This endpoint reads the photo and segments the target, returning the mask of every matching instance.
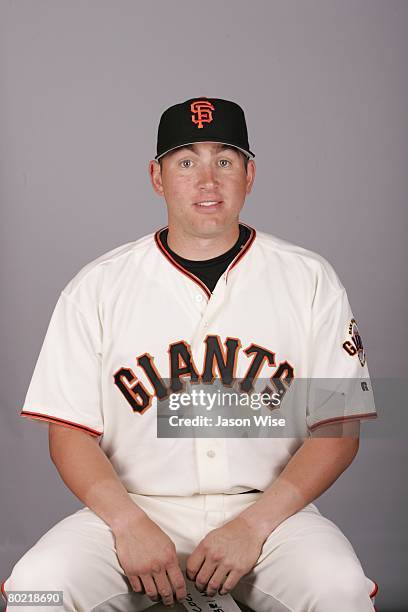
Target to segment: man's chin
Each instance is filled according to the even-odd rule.
[[[223,219],[213,217],[211,218],[207,217],[198,221],[194,220],[194,221],[188,229],[194,235],[199,238],[213,238],[224,235],[231,228],[232,221],[227,221]]]

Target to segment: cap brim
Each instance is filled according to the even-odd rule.
[[[183,147],[194,144],[198,142],[215,142],[219,144],[223,144],[230,147],[237,149],[247,156],[249,160],[250,159],[255,157],[255,154],[248,150],[243,149],[235,144],[225,142],[221,140],[213,139],[210,140],[206,139],[201,140],[196,140],[192,142],[184,142],[175,146],[170,148],[159,155],[154,156],[156,161],[157,161],[165,155],[170,152]]]

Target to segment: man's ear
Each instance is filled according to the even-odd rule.
[[[164,194],[163,186],[162,182],[161,169],[159,162],[155,160],[151,160],[149,163],[149,174],[153,189],[158,195],[163,196]]]
[[[255,179],[256,169],[255,163],[252,159],[248,161],[247,168],[247,175],[246,182],[247,180],[246,194],[250,194]]]

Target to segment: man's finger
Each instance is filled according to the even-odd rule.
[[[217,566],[215,562],[206,559],[204,563],[196,576],[195,581],[196,586],[199,591],[204,591],[207,587],[208,582],[214,573]]]
[[[218,566],[215,571],[210,578],[207,585],[206,592],[212,598],[220,589],[226,579],[228,575],[228,570],[222,565]]]
[[[143,586],[138,576],[128,576],[129,580],[132,586],[134,591],[140,593],[143,591]]]
[[[205,557],[203,549],[199,545],[189,557],[186,564],[186,569],[187,575],[190,580],[194,580],[204,561]]]
[[[177,600],[180,601],[186,597],[187,593],[185,581],[184,577],[178,564],[171,565],[166,568],[167,573]]]
[[[162,600],[165,605],[172,605],[174,602],[173,591],[172,586],[166,573],[163,568],[159,573],[153,573],[154,581],[156,585],[157,590]]]
[[[220,594],[223,595],[230,592],[238,583],[243,574],[242,574],[237,571],[232,570],[228,575],[220,591]]]
[[[144,575],[140,575],[140,578],[147,596],[154,601],[158,601],[159,597],[155,583],[151,575],[147,574],[142,574]]]

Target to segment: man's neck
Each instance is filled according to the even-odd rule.
[[[175,229],[169,224],[167,241],[169,248],[181,257],[194,261],[200,261],[214,258],[225,253],[234,246],[239,237],[239,223],[237,222],[221,235],[215,236],[203,237],[185,233],[179,228]]]

